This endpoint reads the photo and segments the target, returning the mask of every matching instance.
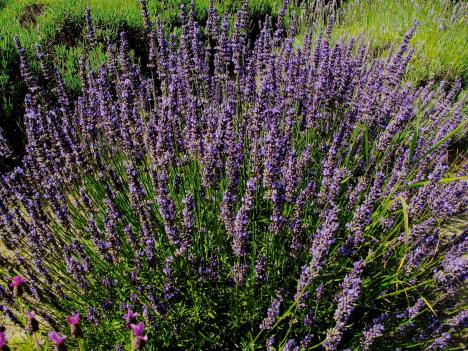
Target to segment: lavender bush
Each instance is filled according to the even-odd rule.
[[[3,314],[23,327],[33,325],[24,318],[24,310],[35,313],[31,343],[58,349],[184,349],[353,350],[442,349],[466,324],[466,309],[455,302],[467,270],[467,233],[448,236],[440,230],[467,209],[467,165],[456,167],[447,160],[449,142],[466,126],[465,101],[454,102],[461,83],[415,88],[401,83],[412,54],[409,43],[417,24],[406,35],[401,46],[386,62],[369,60],[366,46],[344,41],[330,44],[331,24],[314,44],[310,32],[299,47],[293,47],[295,28],[267,18],[259,35],[252,39],[245,5],[235,16],[219,18],[213,5],[204,29],[194,21],[193,11],[181,9],[181,36],[170,35],[149,15],[142,0],[149,52],[148,67],[133,64],[124,32],[118,44],[108,45],[108,62],[93,72],[84,56],[81,62],[82,93],[76,100],[68,96],[58,70],[43,60],[44,77],[34,78],[18,41],[23,77],[30,90],[25,100],[28,143],[22,167],[2,176],[0,191],[1,244],[0,293]],[[48,92],[37,83],[46,78],[56,89]],[[89,42],[93,43],[93,24],[88,14]]]

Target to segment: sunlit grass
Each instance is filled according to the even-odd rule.
[[[386,57],[389,51],[397,45],[401,37],[412,25],[415,20],[421,22],[415,35],[410,44],[416,51],[408,69],[407,78],[410,82],[418,83],[430,80],[454,80],[462,76],[466,81],[468,70],[468,48],[467,3],[439,0],[357,0],[349,2],[342,7],[338,15],[338,24],[335,28],[334,33],[336,37],[356,37],[363,36],[367,42],[371,42],[377,56]]]

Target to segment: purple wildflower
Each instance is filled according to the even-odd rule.
[[[66,321],[70,328],[70,331],[71,335],[78,338],[83,336],[83,334],[79,325],[80,319],[80,315],[79,313],[75,313],[71,315],[66,317]]]
[[[255,274],[256,280],[258,283],[262,283],[266,281],[267,280],[267,276],[266,269],[267,261],[266,257],[263,255],[258,258],[258,259],[255,266]]]
[[[10,146],[4,134],[4,132],[2,128],[0,126],[0,157],[8,157],[11,155],[12,151]]]
[[[435,339],[425,350],[430,351],[444,350],[452,339],[451,333],[445,332],[440,336]]]
[[[273,351],[275,350],[274,346],[275,340],[274,336],[272,336],[268,338],[266,344],[266,350],[269,351]]]
[[[67,349],[65,344],[66,336],[64,336],[55,331],[52,331],[48,333],[48,337],[51,342],[53,342],[55,350],[62,351],[66,350]]]
[[[441,266],[440,270],[436,271],[435,276],[437,282],[440,288],[442,288],[452,295],[455,292],[457,287],[465,280],[468,269],[468,260],[466,257],[466,253],[468,250],[468,240],[462,240],[458,244],[453,246],[446,254]],[[462,234],[462,239],[466,236]]]
[[[299,351],[299,347],[297,347],[297,342],[293,339],[289,339],[284,346],[282,350],[283,351]]]
[[[127,327],[130,328],[130,325],[136,323],[136,318],[138,315],[139,314],[130,309],[128,309],[127,313],[122,316],[122,319],[125,320]]]
[[[468,311],[466,310],[462,310],[458,315],[449,320],[447,324],[452,328],[456,330],[466,328],[468,327]]]
[[[346,275],[341,285],[342,292],[338,295],[338,305],[334,312],[335,327],[329,330],[323,344],[326,350],[337,350],[347,323],[354,308],[354,304],[359,298],[361,291],[361,275],[364,269],[365,265],[364,261],[361,260],[354,263],[353,269]]]
[[[307,288],[320,271],[324,263],[331,246],[335,240],[334,236],[338,228],[337,213],[337,208],[335,207],[326,211],[323,216],[324,222],[320,226],[313,240],[310,250],[312,258],[308,266],[303,266],[297,289],[295,299],[300,298],[299,306],[303,306],[303,300],[302,296]]]
[[[232,276],[235,283],[239,286],[245,286],[247,277],[248,265],[246,264],[235,263],[232,268]]]
[[[254,181],[250,178],[247,182],[247,186],[246,193],[242,200],[242,205],[237,214],[234,221],[232,233],[233,237],[233,250],[235,255],[239,257],[245,256],[247,253],[248,240],[249,236],[248,232],[249,214],[253,206],[253,196],[256,189]]]
[[[363,332],[363,337],[361,341],[361,346],[364,350],[368,350],[374,343],[376,339],[382,336],[384,331],[384,325],[381,323],[375,323],[365,330]]]
[[[130,324],[130,327],[133,333],[134,338],[133,341],[132,347],[134,350],[138,350],[146,343],[148,339],[148,335],[143,335],[145,326],[143,322],[141,322],[137,324]]]
[[[265,330],[271,330],[278,318],[280,313],[280,307],[283,300],[282,296],[277,296],[279,297],[275,298],[269,308],[268,307],[267,315],[260,325],[260,329]]]
[[[419,298],[413,306],[409,307],[407,311],[408,313],[408,317],[411,319],[413,319],[417,317],[417,316],[421,311],[421,310],[425,305],[425,303],[423,299],[421,298]]]
[[[37,332],[39,329],[39,323],[36,317],[36,315],[34,311],[25,311],[25,314],[27,318],[26,328],[28,332],[32,334]]]
[[[6,336],[4,331],[0,331],[0,351],[10,351],[10,349],[7,344]]]

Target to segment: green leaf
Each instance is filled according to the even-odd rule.
[[[437,318],[437,315],[432,306],[428,301],[426,298],[421,295],[420,295],[422,299],[428,307]]]

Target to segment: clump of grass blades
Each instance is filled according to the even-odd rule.
[[[338,12],[338,24],[334,34],[339,38],[345,35],[357,36],[362,35],[372,43],[374,54],[379,57],[384,57],[397,45],[400,37],[407,29],[414,20],[420,20],[420,26],[416,34],[414,47],[415,53],[415,58],[410,64],[405,78],[415,84],[424,84],[431,80],[449,80],[454,81],[462,76],[466,82],[468,71],[468,50],[465,44],[468,39],[467,14],[467,3],[448,0],[403,0],[399,1],[385,0],[356,0],[344,4]]]
[[[166,35],[160,23],[154,22],[141,1],[149,49],[148,76],[130,58],[125,34],[107,49],[109,60],[96,71],[89,68],[86,56],[80,61],[82,89],[79,99],[69,99],[58,70],[46,63],[42,78],[56,85],[54,91],[45,91],[32,74],[19,43],[23,79],[31,91],[25,99],[28,143],[23,165],[2,177],[0,209],[3,242],[0,295],[4,313],[21,325],[22,310],[34,310],[44,324],[35,336],[52,329],[68,334],[65,317],[73,312],[82,315],[81,330],[94,351],[129,344],[128,331],[122,317],[136,322],[134,311],[147,327],[146,347],[140,332],[132,349],[263,349],[276,350],[318,349],[441,349],[460,333],[466,308],[456,303],[456,294],[466,272],[466,233],[442,237],[440,229],[467,208],[466,164],[456,169],[447,161],[448,143],[465,128],[464,99],[454,103],[460,85],[414,88],[401,82],[411,56],[409,44],[417,25],[408,32],[396,53],[387,61],[371,61],[363,45],[356,47],[353,41],[329,45],[331,25],[313,45],[310,32],[300,49],[293,49],[295,28],[286,28],[281,19],[274,30],[268,17],[253,44],[245,5],[236,15],[233,32],[229,33],[229,16],[220,19],[212,6],[205,31],[194,20],[193,9],[181,11],[181,38]],[[12,276],[23,278],[23,294],[6,289]],[[94,43],[92,20],[87,16],[89,43]],[[75,348],[78,339],[64,341]]]

